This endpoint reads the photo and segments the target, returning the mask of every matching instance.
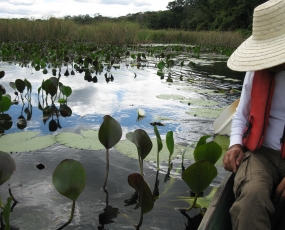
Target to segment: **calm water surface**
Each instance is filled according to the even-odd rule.
[[[11,154],[17,164],[17,169],[9,181],[3,184],[0,189],[1,198],[4,202],[9,195],[8,191],[10,187],[13,194],[20,202],[14,207],[10,217],[12,229],[30,230],[47,229],[56,229],[68,220],[72,202],[59,194],[52,185],[52,173],[56,166],[63,160],[69,158],[75,159],[81,162],[87,171],[87,184],[83,192],[78,198],[73,221],[65,229],[135,229],[132,224],[139,221],[140,209],[134,195],[134,189],[129,186],[127,180],[128,175],[139,171],[138,162],[112,150],[110,154],[110,170],[107,185],[108,194],[101,190],[104,181],[106,160],[104,151],[89,151],[70,148],[56,144],[48,148],[32,152]],[[115,118],[122,126],[124,139],[126,133],[139,128],[147,131],[150,136],[154,137],[152,122],[161,122],[165,125],[158,128],[163,137],[170,130],[174,131],[176,142],[187,144],[197,141],[203,134],[213,134],[212,119],[198,118],[185,113],[191,106],[183,104],[176,100],[163,100],[156,97],[161,94],[177,94],[187,97],[200,97],[196,93],[180,90],[181,87],[189,86],[189,82],[181,81],[179,77],[182,73],[184,79],[190,76],[188,69],[173,68],[173,76],[174,82],[170,83],[156,75],[157,70],[151,62],[148,67],[140,68],[121,65],[119,69],[111,69],[114,80],[107,83],[103,74],[98,77],[98,83],[84,81],[84,75],[76,73],[67,77],[63,76],[66,67],[62,68],[61,82],[71,87],[73,91],[67,103],[72,110],[72,115],[68,117],[59,117],[60,127],[53,134],[65,131],[76,132],[88,129],[98,129],[103,120],[103,116],[108,114]],[[187,203],[179,199],[180,196],[189,196],[189,188],[181,178],[181,167],[179,159],[174,159],[173,169],[167,178],[167,164],[161,163],[161,171],[157,172],[155,163],[145,162],[144,166],[145,178],[152,191],[158,189],[159,197],[155,202],[154,209],[145,215],[141,229],[162,229],[166,230],[179,229],[196,229],[201,217],[196,209],[183,215],[174,208],[179,207],[189,207]],[[47,79],[52,76],[51,70],[45,75],[40,71],[28,68],[22,68],[17,65],[0,62],[0,69],[5,71],[5,76],[0,81],[10,95],[14,98],[13,89],[9,86],[9,82],[26,78],[33,84],[32,99],[30,105],[25,101],[11,107],[8,113],[13,119],[13,125],[9,130],[5,130],[5,134],[16,132],[36,131],[43,135],[51,133],[48,126],[49,120],[43,123],[43,113],[38,108],[38,99],[37,90],[43,79]],[[221,75],[242,80],[243,74],[231,72],[226,68],[225,57],[220,60],[208,65],[200,63],[190,75],[200,80],[191,84],[198,88],[240,88],[241,83],[230,83],[208,77],[208,75]],[[27,118],[25,111],[26,106],[32,107],[32,117],[27,122],[27,126],[22,130],[17,127],[17,119],[21,115]],[[218,101],[220,107],[230,104],[237,97],[211,96],[214,100]],[[137,120],[137,108],[145,109],[146,117],[140,121]],[[219,176],[213,181],[213,185],[217,185],[221,182],[224,173],[223,169],[219,168]],[[44,169],[40,170],[36,167],[40,163],[44,165]],[[160,120],[161,116],[168,119]],[[210,192],[210,187],[205,193]],[[187,162],[186,167],[191,163]]]

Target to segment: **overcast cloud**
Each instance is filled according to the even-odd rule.
[[[97,12],[103,16],[111,17],[115,17],[124,16],[128,14],[136,13],[140,12],[153,11],[166,10],[166,7],[171,0],[0,0],[0,18],[42,18],[44,19],[52,16],[60,18],[68,15],[72,16],[89,14],[92,18]]]

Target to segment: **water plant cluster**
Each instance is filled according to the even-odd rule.
[[[195,196],[191,206],[187,209],[177,208],[182,212],[188,211],[195,206],[198,196],[210,185],[212,181],[217,175],[217,171],[215,164],[222,154],[222,149],[220,145],[213,141],[207,142],[209,135],[200,138],[194,151],[195,163],[183,170],[181,176]],[[138,224],[134,224],[135,229],[139,229],[143,222],[143,215],[151,211],[155,204],[155,200],[160,198],[156,193],[159,186],[157,182],[157,188],[152,192],[149,186],[144,179],[143,165],[143,161],[153,147],[148,134],[143,129],[138,129],[132,132],[126,134],[127,139],[135,144],[137,148],[138,157],[140,169],[140,173],[135,172],[130,174],[127,179],[130,186],[135,189],[140,207],[140,219]],[[57,229],[62,229],[72,222],[75,209],[75,204],[77,199],[83,191],[86,184],[86,170],[78,160],[70,159],[66,159],[58,164],[53,173],[52,178],[52,182],[56,190],[62,195],[70,199],[72,202],[71,214],[69,220]],[[93,136],[95,141],[97,137],[101,143],[106,149],[106,166],[105,179],[102,188],[105,193],[109,194],[106,187],[107,183],[109,170],[109,150],[120,141],[122,134],[122,129],[119,123],[111,116],[105,115],[98,133],[98,137]],[[16,164],[10,154],[0,151],[0,185],[8,181],[16,169]],[[14,201],[14,205],[18,203],[10,191],[11,196],[7,198],[7,203],[0,201],[2,224],[5,230],[10,230],[10,214],[12,201]],[[169,152],[169,172],[172,168],[171,157],[174,147],[173,131],[169,131],[166,138],[166,146]],[[157,138],[157,143],[158,147],[157,158],[159,161],[159,152],[163,147],[158,129],[155,125],[154,128]],[[160,163],[158,160],[157,165],[157,172],[156,176],[158,176]]]

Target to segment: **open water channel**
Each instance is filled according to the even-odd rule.
[[[60,115],[49,117],[45,116],[39,105],[42,101],[38,94],[38,89],[41,85],[42,81],[53,76],[50,69],[46,75],[30,67],[21,67],[15,63],[0,62],[0,71],[5,71],[5,75],[0,81],[12,98],[15,99],[14,91],[9,84],[17,79],[28,79],[32,84],[31,102],[24,100],[12,106],[6,113],[12,117],[13,124],[9,129],[1,130],[5,135],[19,133],[24,137],[29,131],[36,132],[38,136],[51,135],[55,136],[64,132],[75,133],[79,135],[85,130],[98,130],[103,120],[104,115],[110,115],[120,123],[123,131],[122,142],[126,133],[139,129],[144,129],[151,137],[155,137],[152,124],[156,122],[162,125],[157,127],[162,137],[170,130],[174,131],[175,142],[183,146],[197,142],[201,136],[208,134],[213,135],[212,123],[216,116],[214,110],[220,111],[239,97],[239,92],[231,89],[240,90],[244,74],[230,71],[226,66],[227,57],[214,54],[200,55],[199,59],[192,59],[197,64],[194,68],[174,66],[170,74],[166,73],[164,79],[157,75],[157,60],[153,59],[139,66],[122,63],[111,69],[112,79],[106,80],[103,74],[98,76],[98,83],[84,81],[84,75],[77,72],[73,75],[63,76],[67,67],[71,72],[71,67],[63,66],[60,82],[72,88],[72,93],[67,100],[67,105],[73,111],[69,117]],[[72,202],[55,191],[52,182],[52,174],[56,166],[64,159],[75,159],[81,162],[87,173],[87,185],[77,201],[73,221],[64,229],[135,229],[133,223],[139,222],[140,208],[134,195],[135,191],[127,182],[128,175],[135,172],[139,172],[138,161],[125,155],[114,148],[110,153],[110,169],[106,193],[101,189],[104,180],[106,163],[105,150],[89,150],[69,147],[59,143],[55,143],[50,146],[42,149],[30,151],[11,151],[11,155],[15,161],[17,168],[10,180],[3,184],[0,188],[0,194],[4,204],[9,194],[9,187],[18,202],[10,214],[11,229],[31,230],[46,229],[56,229],[68,220]],[[161,162],[161,170],[156,172],[156,162],[150,161],[145,162],[144,167],[145,179],[152,191],[156,191],[159,196],[155,203],[152,211],[144,215],[143,223],[140,229],[170,230],[175,229],[196,229],[202,217],[196,209],[184,215],[174,208],[179,207],[189,207],[188,203],[184,201],[179,197],[189,197],[189,188],[181,178],[181,159],[178,155],[173,158],[173,168],[167,176],[167,162]],[[219,174],[211,186],[218,186],[222,179],[224,173],[223,168],[218,168]],[[56,130],[51,131],[49,124],[52,119],[58,124]],[[144,109],[145,115],[142,119],[138,117],[137,109]],[[196,109],[209,109],[208,115],[204,115]],[[39,170],[41,164],[45,167]],[[59,107],[59,102],[54,104]],[[29,146],[29,140],[25,141]],[[186,166],[192,162],[188,161]]]

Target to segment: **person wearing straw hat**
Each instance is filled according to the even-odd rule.
[[[230,210],[232,225],[233,230],[240,229],[244,230],[249,229],[253,230],[274,229],[273,219],[277,205],[284,202],[285,208],[285,159],[285,150],[281,148],[280,139],[283,144],[285,137],[285,28],[285,0],[270,0],[254,8],[253,18],[252,35],[239,46],[233,53],[228,60],[227,64],[229,68],[235,71],[242,71],[246,72],[239,104],[233,117],[230,138],[230,143],[229,148],[224,157],[223,161],[225,169],[235,173],[234,185],[233,189],[236,199]],[[257,123],[264,127],[259,130]],[[260,98],[264,98],[264,101],[259,101]],[[257,83],[259,79],[262,83]]]

